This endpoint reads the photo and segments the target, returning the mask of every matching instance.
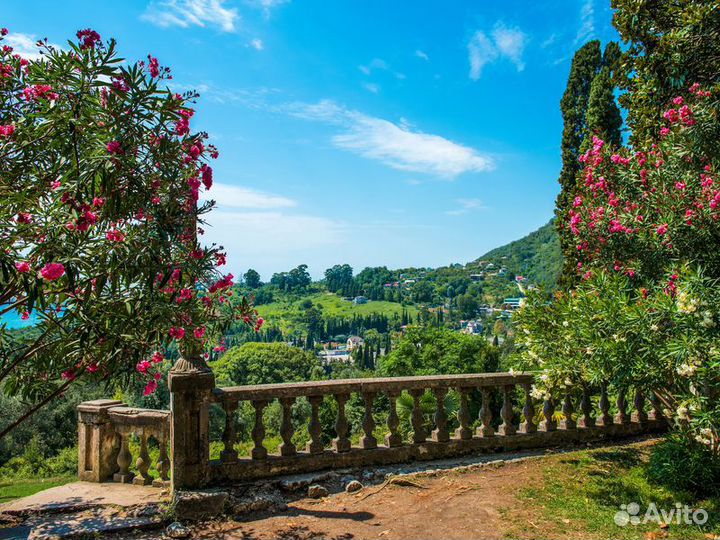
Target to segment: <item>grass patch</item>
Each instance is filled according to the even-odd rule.
[[[373,314],[382,314],[392,319],[393,315],[400,316],[405,309],[413,318],[417,316],[418,310],[414,305],[404,306],[398,303],[383,301],[370,301],[366,304],[354,304],[350,301],[341,298],[333,293],[314,293],[295,299],[282,300],[257,306],[258,313],[268,322],[283,327],[295,324],[299,319],[303,311],[301,304],[308,299],[316,306],[321,308],[325,317],[343,317],[350,318],[354,316],[365,316]]]
[[[77,480],[72,476],[33,479],[17,479],[0,481],[0,504],[5,503],[23,497],[28,496],[49,488],[59,486]]]
[[[590,450],[555,456],[542,460],[542,481],[521,489],[518,496],[523,511],[504,515],[510,523],[505,537],[584,538],[650,539],[655,538],[702,539],[716,537],[720,532],[720,498],[699,499],[684,491],[660,486],[648,480],[647,467],[652,445],[646,444],[618,448]],[[703,526],[670,523],[663,529],[656,522],[634,525],[618,526],[613,519],[622,506],[634,502],[640,505],[639,518],[643,518],[649,505],[654,502],[658,509],[672,510],[678,502],[695,509],[702,508],[708,512],[709,521]]]

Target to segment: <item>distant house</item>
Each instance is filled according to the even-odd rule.
[[[470,279],[473,281],[477,282],[483,280],[485,276],[484,272],[480,272],[482,273],[472,274],[470,274]]]
[[[352,351],[358,347],[364,345],[364,341],[361,337],[357,336],[350,336],[347,341],[347,351],[351,352]]]
[[[502,309],[510,311],[518,309],[524,303],[524,298],[504,298],[502,305]]]
[[[515,279],[515,281],[519,283],[527,281],[527,279],[523,276],[516,276]]]
[[[504,267],[503,267],[498,271],[498,275],[501,276],[503,276],[507,274],[507,269]]]
[[[318,353],[318,357],[322,365],[326,366],[335,363],[342,363],[349,364],[353,363],[352,357],[347,351],[343,350],[323,350]]]
[[[362,296],[357,296],[351,301],[355,304],[366,304],[368,303],[368,299],[366,297]]]
[[[461,333],[467,334],[474,335],[482,334],[483,330],[483,325],[481,321],[473,320],[467,321],[461,321]]]

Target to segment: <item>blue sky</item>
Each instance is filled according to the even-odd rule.
[[[128,0],[121,2],[43,1],[25,2],[0,0],[0,25],[11,29],[10,41],[20,51],[31,49],[32,40],[41,36],[61,45],[80,28],[92,27],[105,38],[115,37],[124,58],[141,59],[150,53],[173,70],[175,89],[195,88],[202,94],[192,128],[206,130],[222,153],[215,165],[216,186],[209,194],[218,201],[205,237],[227,247],[230,270],[237,274],[252,266],[265,277],[305,262],[316,277],[332,264],[349,262],[357,271],[366,266],[438,266],[475,259],[487,250],[520,237],[545,223],[552,215],[560,165],[559,145],[562,127],[559,105],[574,50],[589,39],[616,40],[608,0],[469,1],[343,2],[312,0]]]

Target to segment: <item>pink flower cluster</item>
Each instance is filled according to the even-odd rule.
[[[89,28],[87,29],[78,31],[76,35],[80,42],[80,49],[91,49],[95,48],[96,44],[100,42],[101,38],[99,34],[95,31]]]
[[[26,87],[23,91],[24,96],[27,101],[37,101],[44,99],[51,101],[58,101],[59,96],[50,85],[37,84],[35,85]]]
[[[54,281],[62,277],[65,273],[65,268],[63,264],[59,263],[47,263],[40,271],[41,275],[45,280],[50,281]]]
[[[12,136],[14,134],[15,130],[16,129],[14,125],[10,124],[6,125],[0,125],[0,137],[4,137],[8,138]]]

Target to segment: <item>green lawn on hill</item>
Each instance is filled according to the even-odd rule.
[[[282,327],[289,322],[294,320],[301,315],[304,310],[302,304],[309,299],[316,307],[321,308],[325,317],[345,317],[350,318],[355,315],[362,316],[373,314],[382,314],[390,318],[396,314],[400,316],[404,308],[413,318],[417,316],[418,310],[415,306],[404,306],[398,303],[383,301],[370,301],[366,304],[355,304],[350,301],[341,298],[333,293],[314,293],[298,298],[283,300],[257,306],[258,313],[269,323]]]

